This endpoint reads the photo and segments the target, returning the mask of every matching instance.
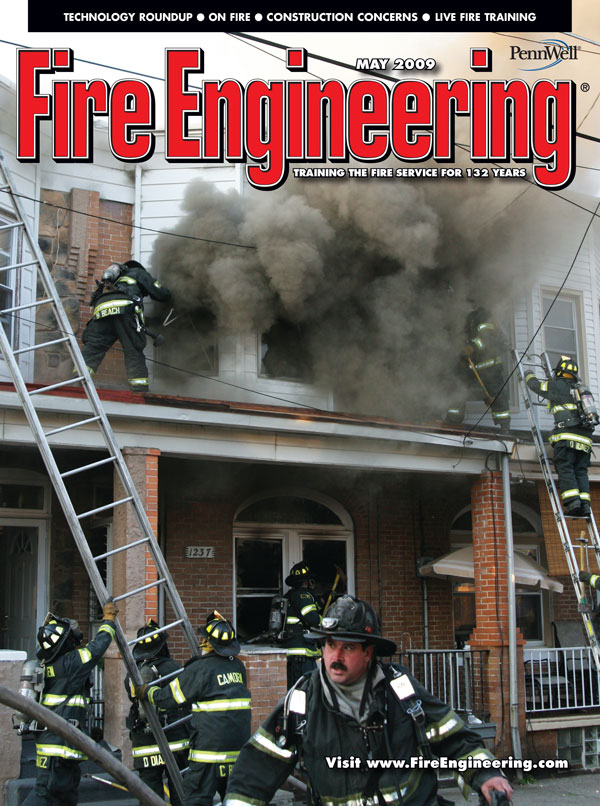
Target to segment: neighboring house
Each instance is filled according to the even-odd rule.
[[[381,614],[384,631],[418,662],[444,660],[442,697],[461,696],[460,706],[495,724],[499,754],[510,755],[505,531],[501,460],[509,454],[515,550],[550,570],[553,580],[540,571],[532,585],[517,588],[519,643],[519,701],[527,705],[520,715],[521,738],[528,751],[598,766],[598,754],[583,756],[583,729],[596,731],[600,720],[597,679],[588,669],[585,717],[572,707],[577,680],[559,668],[564,659],[546,653],[547,666],[533,669],[530,659],[555,643],[552,622],[578,622],[577,608],[535,456],[527,443],[527,420],[512,384],[512,422],[519,439],[499,439],[481,403],[470,402],[467,427],[452,431],[438,422],[426,427],[385,418],[336,411],[332,389],[308,383],[285,361],[266,367],[265,357],[276,342],[293,338],[284,326],[269,333],[225,334],[210,341],[186,319],[184,327],[197,336],[197,364],[180,366],[173,346],[146,351],[152,363],[150,395],[128,393],[119,351],[110,352],[95,379],[104,405],[155,528],[179,592],[194,625],[213,607],[234,618],[241,640],[255,637],[265,630],[270,598],[279,591],[290,566],[304,557],[316,572],[324,599],[334,579],[336,564],[346,569],[348,590],[370,601]],[[88,317],[87,301],[104,266],[129,257],[148,262],[155,231],[169,229],[177,220],[185,183],[197,175],[225,190],[244,188],[238,166],[184,166],[167,164],[159,149],[149,162],[133,167],[116,162],[97,136],[94,164],[18,164],[14,157],[14,120],[7,113],[0,116],[0,141],[74,327],[80,332]],[[99,616],[97,604],[16,396],[0,358],[0,408],[1,416],[0,527],[5,559],[0,571],[1,647],[34,650],[35,627],[49,610],[75,617],[91,631]],[[594,224],[577,253],[582,236],[581,211],[565,207],[560,238],[548,243],[549,254],[524,255],[522,264],[536,275],[514,310],[513,344],[524,350],[571,267],[567,283],[533,344],[535,352],[576,352],[585,379],[597,394],[600,389],[596,352],[600,333],[600,241]],[[284,693],[285,654],[260,642],[246,646],[255,721]],[[114,656],[107,658],[105,732],[116,745],[124,742],[122,668]],[[113,499],[113,477],[101,468],[83,481],[77,476],[69,488],[79,513]],[[130,524],[116,512],[114,518],[92,517],[84,527],[96,554],[128,540]],[[93,433],[82,428],[60,434],[58,455],[65,468],[100,458]],[[79,410],[79,391],[66,389],[35,398],[43,423],[60,426]],[[419,577],[418,567],[455,549],[473,546],[470,575]],[[122,602],[120,619],[131,636],[149,614],[169,618],[163,602],[148,593],[145,604]],[[49,383],[66,359],[58,350],[21,366],[29,383]],[[115,593],[147,579],[144,566],[124,567],[117,557],[103,570]],[[40,315],[34,323],[24,317],[2,323],[15,346],[31,344],[39,331],[53,326]],[[34,291],[32,272],[22,271],[19,278],[0,276],[1,298],[24,302]],[[0,234],[0,259],[5,266],[25,258],[19,236],[9,228]],[[600,470],[594,463],[592,501],[600,506]],[[550,690],[572,692],[569,702],[538,698]],[[163,332],[173,344],[187,335],[181,324]],[[539,215],[558,202],[549,194],[540,194]],[[10,107],[11,88],[0,84],[0,107]],[[569,710],[568,722],[555,722],[556,706]],[[471,648],[470,660],[454,650],[466,642]],[[10,221],[0,196],[0,219]],[[173,640],[171,649],[180,656],[184,647]]]

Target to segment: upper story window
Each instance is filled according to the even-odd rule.
[[[300,326],[281,319],[276,321],[268,331],[259,337],[259,375],[265,377],[310,382],[311,376],[307,353],[306,338]]]
[[[567,355],[579,362],[579,316],[577,298],[562,294],[552,305],[555,296],[550,293],[543,293],[543,314],[546,318],[543,325],[544,346],[549,358],[551,366],[555,367],[562,355]]]
[[[16,263],[19,239],[19,232],[18,228],[11,226],[15,221],[6,213],[0,210],[0,310],[12,307],[14,303],[15,293],[15,270],[7,271],[1,271],[2,268]],[[15,317],[9,314],[0,316],[0,321],[9,340],[13,344],[15,329]]]

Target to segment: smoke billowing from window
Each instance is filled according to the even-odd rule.
[[[312,382],[334,391],[335,409],[420,421],[443,416],[449,397],[456,395],[457,382],[455,370],[463,339],[465,320],[474,304],[487,306],[500,320],[510,315],[510,304],[524,292],[529,282],[522,258],[521,235],[526,230],[521,206],[517,222],[504,211],[524,188],[516,182],[425,180],[413,183],[395,179],[373,180],[292,180],[276,192],[254,193],[242,199],[236,192],[222,193],[209,183],[194,181],[186,190],[183,216],[174,231],[198,237],[254,246],[249,249],[160,235],[155,243],[151,267],[172,289],[177,312],[207,309],[213,317],[218,335],[264,333],[281,320],[302,330]],[[190,342],[187,366],[194,368],[194,345]]]

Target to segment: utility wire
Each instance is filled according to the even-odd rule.
[[[335,417],[335,411],[321,408],[257,390],[237,384],[209,375],[144,356],[146,361],[158,366],[223,385],[256,395],[287,403],[304,410],[308,409],[317,413],[331,417]],[[6,314],[16,321],[34,326],[38,330],[44,330],[63,335],[72,335],[57,326],[44,325],[36,321],[14,313]],[[397,423],[387,423],[372,419],[348,417],[344,419],[365,425],[399,427]],[[436,438],[447,441],[457,447],[459,446],[458,440],[460,435],[453,436],[436,433]],[[427,436],[431,436],[431,430],[420,429],[411,425],[409,430],[413,433]],[[114,344],[111,349],[124,355],[124,350]],[[497,435],[492,434],[492,439]]]
[[[496,397],[506,386],[516,371],[524,356],[526,355],[543,326],[559,296],[563,290],[572,271],[595,218],[597,217],[600,206],[599,202],[588,223],[572,261],[570,266],[558,290],[554,296],[551,303],[529,342],[522,353],[522,357],[509,374],[502,386],[496,393]],[[469,438],[470,434],[475,430],[484,417],[491,410],[491,404],[490,404],[465,436],[465,440]]]
[[[40,199],[16,192],[9,189],[0,188],[1,192],[31,201],[38,204],[51,207],[115,224],[121,225],[131,229],[136,229],[157,234],[183,238],[203,242],[229,246],[247,249],[256,249],[257,247],[253,245],[228,242],[189,235],[156,229],[116,220],[108,217],[79,210]]]

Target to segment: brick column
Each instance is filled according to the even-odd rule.
[[[487,660],[483,669],[483,683],[487,708],[490,713],[490,721],[496,723],[496,754],[503,758],[513,753],[510,726],[509,670],[508,639],[508,587],[506,537],[503,503],[502,477],[500,473],[484,472],[471,488],[474,571],[476,613],[476,627],[469,641],[472,650],[488,650]],[[517,675],[519,691],[519,702],[524,705],[523,639],[517,627]],[[519,732],[524,739],[525,733],[525,709],[521,706],[519,716]]]
[[[130,742],[124,721],[130,705],[123,683],[126,671],[117,648],[114,642],[105,657],[104,693],[105,697],[105,739],[115,745],[122,748],[124,762],[130,755]],[[156,534],[158,523],[158,460],[160,453],[159,449],[124,448],[123,455],[154,532]],[[156,569],[146,546],[138,546],[113,557],[113,593],[117,596],[140,587],[157,578]],[[156,618],[158,610],[158,592],[155,587],[144,592],[120,601],[118,618],[128,640],[135,637],[138,629],[151,617]],[[134,542],[142,537],[132,506],[124,505],[115,508],[113,524],[113,548]],[[115,471],[114,488],[115,501],[124,497],[124,491]]]

